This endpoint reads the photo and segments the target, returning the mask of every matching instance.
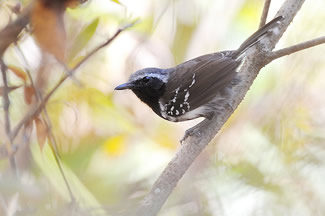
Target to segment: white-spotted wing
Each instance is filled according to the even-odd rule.
[[[175,73],[169,77],[173,77],[173,80],[168,80],[168,84],[165,93],[159,102],[160,104],[161,113],[164,118],[181,116],[209,102],[224,88],[233,80],[237,73],[236,70],[241,63],[241,60],[231,58],[232,51],[226,51],[224,52],[205,55],[183,63],[179,65],[169,73]]]

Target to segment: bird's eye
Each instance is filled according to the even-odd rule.
[[[149,82],[150,78],[147,76],[146,76],[142,78],[142,81],[145,83]]]

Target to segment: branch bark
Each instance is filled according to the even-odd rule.
[[[204,120],[205,122],[200,129],[201,134],[196,136],[188,137],[184,142],[180,149],[166,167],[153,186],[151,190],[143,200],[136,213],[137,216],[153,216],[157,214],[181,178],[190,166],[207,145],[215,136],[234,111],[228,107],[224,107],[223,114],[216,116],[210,121]],[[239,74],[242,82],[234,88],[234,94],[229,99],[229,103],[231,107],[236,108],[243,99],[262,67],[269,63],[268,56],[272,55],[272,51],[275,46],[303,4],[305,0],[286,0],[278,12],[276,16],[282,15],[285,18],[280,26],[277,33],[268,35],[263,41],[257,45],[255,52],[248,56]]]
[[[29,19],[31,10],[31,5],[27,7],[17,19],[13,22],[7,25],[4,29],[0,31],[0,39],[1,37],[0,44],[0,57],[1,59],[5,51],[10,45],[18,40],[18,36],[21,32],[27,25],[29,23]]]
[[[300,43],[289,47],[285,48],[272,52],[269,56],[269,61],[272,61],[278,58],[295,53],[296,52],[306,49],[325,43],[325,36],[323,36],[315,39]]]

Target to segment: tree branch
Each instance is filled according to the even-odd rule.
[[[6,50],[10,45],[18,40],[18,37],[21,32],[26,26],[29,22],[29,18],[31,9],[31,6],[28,6],[22,13],[14,22],[10,22],[7,26],[0,31],[0,60],[2,76],[4,85],[3,92],[4,115],[5,123],[5,131],[8,138],[7,145],[7,152],[11,168],[15,175],[18,175],[16,165],[15,158],[15,154],[16,150],[14,148],[10,120],[9,109],[10,105],[9,94],[10,89],[8,88],[7,71],[7,67],[3,61],[3,57]]]
[[[278,58],[295,53],[296,52],[306,49],[325,43],[325,36],[323,36],[315,39],[300,43],[289,47],[274,51],[268,56],[269,61],[272,61]]]
[[[11,131],[9,112],[10,103],[9,96],[9,90],[7,76],[7,69],[8,69],[6,65],[3,61],[3,59],[0,59],[1,70],[3,82],[4,83],[3,94],[4,113],[5,123],[5,131],[8,137],[10,137]]]
[[[10,45],[18,40],[18,36],[22,30],[26,27],[29,22],[30,13],[31,9],[31,5],[27,7],[17,19],[13,22],[9,24],[3,29],[0,32],[0,57],[2,58],[3,55],[5,51]]]
[[[262,28],[266,23],[267,18],[269,10],[270,4],[271,4],[271,0],[265,0],[262,14],[260,22],[259,28]]]
[[[228,107],[224,107],[223,112],[219,115],[214,117],[211,121],[206,120],[202,127],[200,127],[201,134],[187,138],[176,154],[156,181],[151,190],[143,200],[136,213],[137,216],[153,216],[157,214],[183,175],[198,156],[218,132],[234,111]],[[239,84],[234,87],[234,94],[229,97],[228,102],[231,107],[236,108],[243,99],[262,67],[263,67],[270,61],[267,61],[267,55],[275,46],[303,4],[305,0],[286,0],[277,14],[277,17],[281,15],[285,18],[280,25],[276,34],[270,34],[257,45],[257,49],[250,55],[244,63],[239,74],[241,81]]]
[[[3,92],[3,101],[4,111],[5,127],[5,131],[8,139],[7,144],[7,150],[9,158],[10,165],[12,170],[14,174],[17,174],[16,164],[14,154],[13,147],[13,143],[11,137],[11,132],[10,115],[9,110],[10,106],[9,91],[7,76],[7,69],[8,69],[2,58],[0,58],[0,62],[2,77],[4,85]]]

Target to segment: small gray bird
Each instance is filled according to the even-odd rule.
[[[254,33],[246,40],[242,44],[237,50],[218,52],[201,56],[180,64],[175,67],[166,69],[154,68],[147,68],[137,71],[131,75],[127,83],[122,84],[116,87],[115,90],[131,89],[139,99],[148,105],[156,114],[165,119],[174,122],[190,120],[200,117],[211,119],[224,107],[227,98],[231,93],[233,85],[241,81],[237,75],[238,69],[244,59],[246,51],[260,41],[262,37],[276,29],[283,17],[278,16]],[[186,131],[186,137],[196,128],[194,127]]]

